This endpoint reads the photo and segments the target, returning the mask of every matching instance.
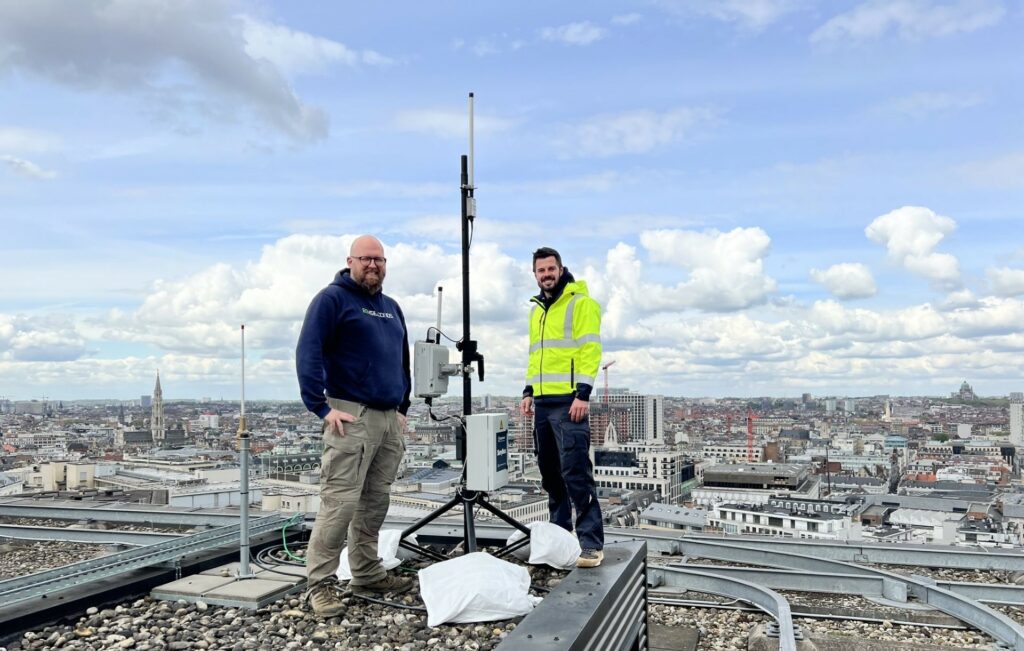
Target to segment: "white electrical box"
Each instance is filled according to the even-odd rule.
[[[508,484],[508,453],[509,447],[508,416],[504,414],[486,414],[474,414],[466,416],[466,456],[464,462],[466,473],[466,488],[475,491],[494,491]]]
[[[419,398],[432,398],[439,397],[447,393],[449,375],[442,372],[443,368],[448,365],[449,357],[449,349],[442,345],[427,341],[415,341],[414,346],[414,386],[415,396]]]

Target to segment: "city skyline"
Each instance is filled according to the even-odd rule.
[[[247,397],[296,400],[293,352],[307,301],[342,267],[350,240],[364,231],[381,235],[390,261],[385,291],[399,299],[416,340],[434,323],[436,285],[445,286],[445,333],[459,338],[458,157],[466,148],[466,93],[477,93],[477,219],[473,253],[473,333],[487,359],[487,382],[474,384],[474,394],[517,395],[524,381],[528,297],[535,292],[528,254],[539,245],[555,246],[604,307],[603,345],[614,385],[667,396],[948,395],[967,379],[983,397],[1019,392],[1024,316],[1024,246],[1018,227],[1024,202],[1024,71],[1019,69],[1021,6],[1007,1],[828,2],[776,0],[711,4],[676,1],[499,6],[304,7],[282,2],[64,3],[48,0],[0,8],[0,220],[0,395],[15,399],[129,398],[148,392],[158,367],[169,399],[238,395],[240,323],[248,333]]]

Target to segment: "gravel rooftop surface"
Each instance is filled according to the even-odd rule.
[[[520,619],[429,628],[417,588],[404,595],[385,597],[401,605],[384,605],[349,596],[346,601],[348,609],[342,617],[324,619],[316,617],[299,596],[287,597],[255,612],[225,607],[156,601],[148,597],[101,609],[94,607],[73,621],[56,623],[28,633],[0,651],[55,649],[101,650],[116,649],[156,650],[215,649],[246,651],[257,649],[346,649],[354,651],[413,651],[423,649],[451,649],[469,651],[493,650],[517,625]],[[902,644],[929,644],[961,649],[986,648],[994,641],[982,632],[884,623],[794,618],[806,634],[851,637],[892,642],[894,650]],[[701,633],[698,650],[739,651],[746,649],[750,628],[771,620],[766,614],[736,610],[651,604],[651,623],[695,628]],[[109,546],[47,541],[13,544],[0,553],[0,580],[95,557],[109,551]],[[793,605],[864,609],[899,620],[903,609],[881,606],[857,596],[784,592]],[[1000,583],[1001,573],[880,566],[895,571],[927,575],[942,580]],[[553,588],[567,573],[544,567],[529,567],[534,586]],[[681,599],[722,603],[733,600],[710,594],[687,592]],[[1024,607],[998,606],[999,610],[1024,624]],[[706,559],[691,559],[693,563],[735,565]],[[652,561],[675,562],[679,559],[654,557]],[[416,569],[425,563],[406,563]]]
[[[318,618],[299,595],[287,597],[256,611],[208,605],[204,603],[165,602],[146,597],[103,609],[92,607],[84,615],[69,622],[56,623],[28,633],[6,647],[6,651],[57,649],[97,650],[132,649],[138,651],[195,649],[245,651],[257,649],[346,649],[354,651],[413,651],[423,649],[451,649],[467,651],[484,651],[492,649],[516,627],[521,618],[497,622],[426,627],[427,616],[417,588],[403,595],[387,595],[382,597],[398,605],[379,604],[351,596],[345,599],[347,610],[342,617]],[[529,567],[533,585],[551,589],[568,573],[543,567]],[[406,563],[414,568],[426,564]]]
[[[109,545],[77,543],[61,541],[19,541],[0,545],[0,580],[6,580],[91,559],[112,552]]]
[[[875,564],[866,564],[867,566],[885,570],[904,575],[915,575],[926,576],[939,581],[948,581],[995,584],[1011,582],[1015,573],[996,570],[968,570],[922,567],[914,567],[897,565]]]
[[[179,533],[186,533],[191,528],[172,525],[157,525],[111,522],[102,522],[100,528],[110,530],[144,532]],[[66,528],[77,523],[77,521],[45,518],[35,518],[0,516],[0,524],[57,528]]]

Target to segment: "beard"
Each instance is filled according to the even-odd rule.
[[[546,276],[538,281],[538,286],[541,290],[548,291],[552,290],[556,287],[558,283],[558,279],[553,276]]]
[[[357,274],[353,271],[352,276],[354,281],[365,289],[371,294],[375,294],[381,290],[384,277],[384,271],[368,269],[363,269]]]

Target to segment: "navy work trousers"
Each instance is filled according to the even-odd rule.
[[[589,456],[590,437],[589,418],[584,418],[580,423],[572,422],[569,415],[569,404],[559,405],[544,405],[535,402],[535,432],[537,453],[543,488],[548,494],[550,521],[569,531],[573,531],[572,509],[576,512],[575,529],[582,548],[600,550],[604,547],[603,523],[593,475],[593,469]]]

